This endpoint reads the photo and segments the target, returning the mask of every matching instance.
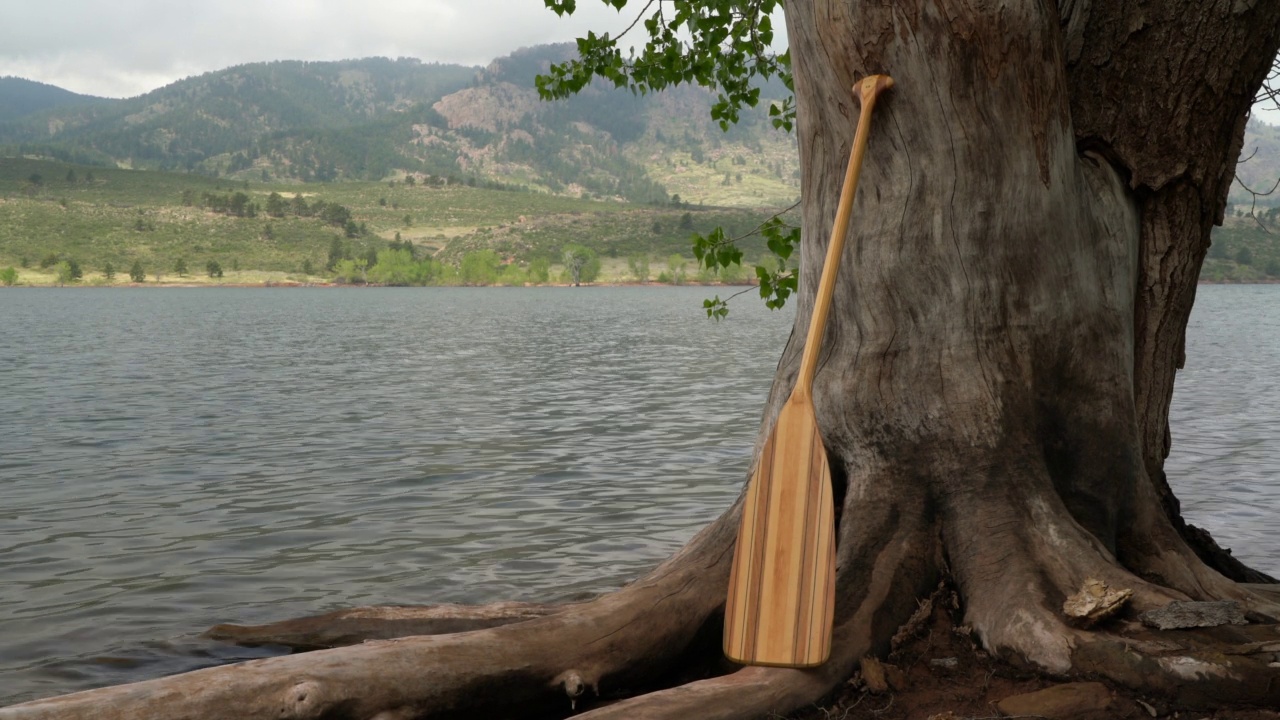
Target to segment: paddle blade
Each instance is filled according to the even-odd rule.
[[[731,660],[744,664],[807,668],[822,664],[829,657],[833,617],[835,569],[833,504],[829,469],[811,403],[793,398],[785,404],[764,447],[758,466],[749,483],[733,563],[726,609],[724,651]]]

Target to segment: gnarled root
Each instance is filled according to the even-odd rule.
[[[0,709],[0,718],[78,718],[147,720],[179,716],[206,719],[351,717],[371,718],[471,716],[513,706],[542,713],[593,697],[604,690],[650,686],[677,663],[724,600],[735,522],[732,513],[703,531],[686,548],[647,577],[622,590],[560,613],[470,632],[373,641],[354,646],[248,662],[129,685],[90,691]],[[334,635],[307,629],[305,637]],[[483,622],[493,620],[493,613],[479,612]]]
[[[822,666],[809,670],[755,667],[642,695],[595,710],[582,716],[594,720],[645,720],[695,718],[730,720],[784,714],[818,701],[853,674],[864,655],[886,652],[895,633],[916,609],[915,598],[928,597],[940,574],[940,547],[921,494],[912,493],[893,494],[893,486],[865,473],[851,482],[849,489],[864,501],[847,507],[839,529],[836,624],[834,631],[832,657]]]
[[[1211,708],[1227,705],[1251,705],[1271,708],[1280,707],[1280,668],[1275,667],[1274,659],[1280,651],[1280,636],[1274,625],[1227,626],[1204,630],[1152,631],[1136,623],[1127,623],[1112,633],[1098,633],[1079,636],[1072,656],[1075,671],[1106,676],[1123,685],[1159,694],[1171,702],[1184,707]]]
[[[1280,613],[1275,594],[1234,583],[1203,565],[1139,489],[1134,517],[1116,532],[1118,557],[1084,529],[1052,492],[1045,492],[1034,463],[1026,464],[1022,481],[994,503],[991,497],[960,500],[970,515],[989,529],[982,537],[975,537],[973,523],[962,520],[947,531],[949,559],[966,604],[965,619],[988,650],[1005,659],[1032,666],[1053,676],[1099,675],[1133,689],[1160,694],[1185,707],[1209,707],[1229,704],[1280,707],[1280,628],[1275,619]],[[1146,627],[1135,619],[1140,612],[1185,599],[1235,601],[1248,615],[1254,624],[1187,631],[1158,631]],[[1086,578],[1098,578],[1112,587],[1133,590],[1131,606],[1116,619],[1088,630],[1072,625],[1061,611],[1064,598],[1077,591]]]
[[[1229,598],[1244,603],[1256,620],[1276,612],[1276,599],[1226,581],[1206,569],[1186,568],[1172,578],[1138,577],[1078,522],[1047,486],[1034,461],[1011,467],[1031,478],[1004,496],[955,495],[938,497],[926,483],[908,482],[889,465],[864,455],[835,462],[843,504],[839,529],[836,625],[832,659],[817,669],[733,668],[719,656],[719,628],[736,517],[732,510],[697,537],[685,550],[636,584],[590,602],[566,606],[502,604],[478,608],[365,608],[253,628],[218,626],[209,634],[247,643],[280,643],[302,648],[367,641],[358,645],[250,662],[0,709],[0,719],[55,718],[317,718],[338,716],[384,720],[520,712],[565,714],[575,710],[591,718],[750,718],[795,710],[819,701],[854,673],[862,657],[888,654],[894,635],[942,577],[946,561],[963,599],[965,621],[986,648],[1001,658],[1057,676],[1095,674],[1193,706],[1229,702],[1280,705],[1280,669],[1272,667],[1280,638],[1274,625],[1177,632],[1153,632],[1133,620],[1134,613],[1177,599]],[[1060,611],[1062,600],[1088,576],[1134,590],[1132,610],[1092,631],[1071,626]],[[1141,562],[1142,548],[1125,545],[1119,544],[1140,567],[1167,566],[1180,552],[1195,563],[1191,550],[1161,543],[1161,560]],[[416,636],[374,640],[405,631]]]
[[[522,606],[467,611],[463,622],[515,621],[471,632],[372,641],[353,646],[257,661],[34,702],[0,710],[0,718],[166,718],[178,715],[199,718],[318,718],[339,715],[355,718],[446,717],[520,708],[524,712],[588,710],[598,701],[691,680],[686,684],[594,709],[592,717],[756,717],[768,712],[784,712],[817,701],[852,672],[863,655],[886,649],[894,632],[915,606],[914,598],[928,594],[939,574],[939,544],[920,496],[888,497],[889,484],[854,483],[863,499],[842,526],[835,652],[830,662],[817,670],[741,669],[736,672],[719,655],[719,629],[737,513],[733,510],[701,533],[686,549],[639,582],[598,600],[558,609]],[[319,629],[322,619],[310,618],[257,629],[218,628],[215,633],[244,640],[317,644],[351,639],[365,632],[389,633],[404,610],[331,614],[336,629]],[[408,613],[427,629],[440,629],[441,616],[465,614],[453,609]],[[523,612],[543,616],[519,621]]]
[[[441,635],[501,626],[555,614],[570,606],[508,602],[480,606],[467,606],[450,604],[430,606],[377,606],[346,609],[320,615],[294,619],[259,626],[217,625],[204,633],[204,637],[245,646],[280,645],[298,652],[346,646],[373,640],[382,640],[421,635]]]

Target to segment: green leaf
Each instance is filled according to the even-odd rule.
[[[576,9],[576,0],[543,0],[546,6],[554,11],[557,15],[562,16],[566,14],[572,14]]]
[[[588,32],[586,37],[578,40],[579,59],[553,65],[546,75],[539,76],[536,85],[541,96],[549,99],[562,98],[580,91],[596,76],[637,92],[662,89],[681,83],[694,83],[719,91],[712,117],[724,130],[738,121],[741,107],[759,103],[759,88],[751,88],[751,79],[779,76],[788,88],[792,87],[789,53],[773,54],[769,47],[774,37],[770,14],[781,5],[777,0],[669,0],[659,3],[659,10],[635,27],[642,28],[647,36],[639,50],[624,60],[617,46],[618,38]],[[562,16],[576,11],[576,0],[544,0],[545,6]],[[776,127],[791,129],[794,112],[787,112],[773,121]],[[607,5],[621,11],[627,6],[627,0],[602,0]],[[784,102],[784,110],[792,107],[789,99]],[[643,11],[653,6],[645,3]]]
[[[536,77],[536,88],[543,99],[561,99],[579,92],[597,78],[639,94],[657,91],[683,83],[708,87],[717,94],[709,115],[726,131],[739,121],[741,108],[756,106],[761,100],[759,87],[752,87],[753,79],[778,77],[788,89],[794,91],[789,51],[774,55],[769,48],[775,36],[770,14],[783,6],[781,0],[659,0],[656,11],[635,26],[647,35],[625,59],[618,45],[619,38],[589,32],[577,41],[578,58],[551,66],[546,74]],[[763,265],[755,266],[761,296],[769,308],[781,308],[797,286],[796,274],[786,270],[786,263],[800,243],[800,230],[775,217],[757,229],[777,261],[773,270]],[[734,240],[718,228],[705,236],[695,233],[691,237],[694,255],[701,267],[711,270],[742,264],[742,254]],[[770,103],[769,116],[773,127],[792,132],[795,120],[794,97]],[[561,16],[576,11],[576,0],[544,0],[545,5]],[[717,298],[703,303],[709,317],[719,319],[728,314],[727,303]],[[627,5],[627,0],[601,0],[621,12]],[[650,10],[655,3],[645,2],[641,12]]]
[[[703,306],[709,318],[719,321],[726,317],[729,311],[727,301],[723,300],[717,295],[714,299],[708,299],[703,301]]]

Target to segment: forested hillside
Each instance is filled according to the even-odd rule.
[[[0,77],[0,123],[11,122],[23,117],[54,108],[79,104],[88,105],[110,103],[110,100],[75,93],[50,85],[15,77]]]
[[[263,182],[329,182],[341,180],[379,180],[419,173],[448,182],[499,188],[510,186],[579,197],[607,197],[642,203],[667,203],[674,193],[686,201],[745,206],[790,204],[798,193],[793,139],[768,124],[767,101],[785,96],[782,85],[763,87],[765,102],[726,135],[709,119],[710,93],[689,87],[645,97],[599,85],[563,102],[541,102],[534,86],[535,75],[575,52],[571,44],[523,49],[481,68],[378,58],[337,62],[278,62],[246,65],[183,80],[134,99],[46,109],[0,124],[0,155],[45,157],[84,164],[179,171],[214,177]]]
[[[66,159],[153,169],[194,171],[213,176],[247,170],[267,151],[276,151],[269,167],[309,179],[332,179],[339,163],[357,155],[367,167],[350,167],[348,175],[379,172],[367,165],[378,162],[379,142],[352,144],[362,133],[343,133],[431,103],[471,82],[477,69],[454,65],[423,64],[415,60],[377,58],[338,62],[274,62],[239,66],[183,80],[133,99],[55,109],[0,126],[0,142],[22,145],[27,152],[43,150]],[[317,147],[316,138],[329,139]],[[388,163],[395,154],[386,149]]]

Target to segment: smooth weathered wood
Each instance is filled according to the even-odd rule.
[[[894,84],[887,75],[868,76],[853,89],[862,107],[804,349],[797,382],[764,445],[755,473],[749,481],[731,576],[726,609],[724,648],[727,658],[743,664],[788,667],[812,667],[824,663],[830,654],[834,601],[835,564],[834,513],[830,473],[812,402],[812,386],[845,241],[876,98]]]
[[[482,606],[446,604],[429,606],[379,606],[344,609],[320,615],[293,619],[264,625],[250,626],[219,624],[205,632],[204,637],[246,646],[279,645],[300,651],[347,646],[373,640],[381,640],[421,635],[437,635],[464,632],[511,624],[554,614],[572,606],[511,602],[501,602]]]

